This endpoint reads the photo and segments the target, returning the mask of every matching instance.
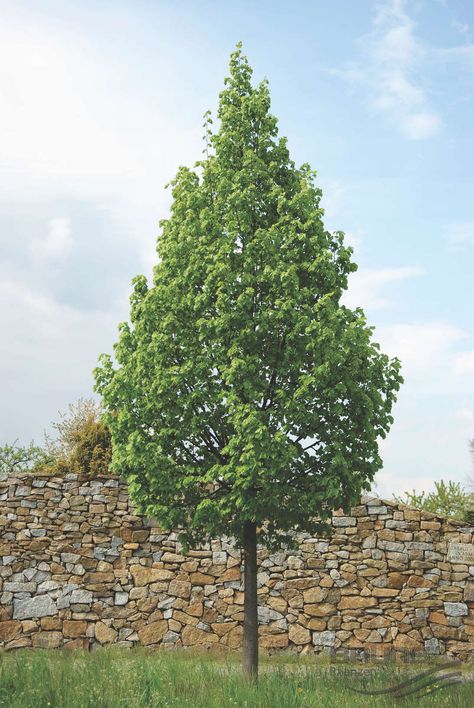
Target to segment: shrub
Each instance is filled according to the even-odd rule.
[[[465,504],[463,520],[469,524],[474,526],[474,493],[466,495],[466,499]]]
[[[46,447],[54,461],[49,469],[57,474],[63,474],[69,472],[91,476],[108,473],[112,454],[110,433],[107,427],[100,419],[101,409],[93,399],[79,399],[78,403],[69,405],[68,413],[62,414],[60,422],[53,424],[53,428],[58,432],[57,439],[46,438]]]
[[[468,496],[462,487],[460,483],[451,481],[446,484],[442,479],[440,482],[435,482],[435,491],[428,493],[424,492],[417,494],[414,489],[412,492],[405,492],[404,498],[393,495],[395,500],[399,503],[443,516],[460,520],[464,519],[466,500]]]
[[[55,438],[45,435],[45,441],[42,447],[31,442],[28,446],[19,446],[16,441],[12,444],[6,444],[0,447],[0,477],[4,478],[21,472],[44,473],[55,475],[62,475],[69,472],[91,476],[108,473],[112,453],[110,433],[106,425],[101,420],[101,408],[93,399],[79,399],[78,403],[69,405],[67,413],[62,414],[59,422],[52,425],[57,434]]]

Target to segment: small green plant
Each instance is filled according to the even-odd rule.
[[[443,516],[461,520],[464,520],[466,501],[468,496],[459,482],[449,481],[446,483],[442,480],[435,483],[435,491],[428,493],[424,491],[418,494],[414,490],[411,492],[406,491],[404,498],[393,495],[395,500],[399,503]]]

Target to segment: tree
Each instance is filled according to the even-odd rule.
[[[172,184],[171,218],[162,221],[157,247],[159,257],[151,287],[144,276],[135,277],[129,323],[122,323],[114,357],[102,355],[96,374],[96,389],[102,396],[113,444],[112,468],[128,479],[131,496],[141,513],[155,517],[163,527],[181,529],[180,537],[187,545],[224,534],[233,536],[244,551],[244,672],[256,678],[258,661],[256,559],[257,542],[271,546],[287,542],[294,530],[321,532],[333,509],[354,504],[381,466],[377,439],[385,436],[393,420],[390,414],[401,379],[398,362],[381,353],[361,309],[350,310],[339,301],[355,268],[341,232],[330,234],[324,229],[315,175],[306,164],[298,169],[290,159],[286,140],[277,136],[277,120],[271,115],[268,82],[252,87],[251,70],[239,46],[231,56],[230,75],[220,96],[218,115],[221,127],[214,133],[207,114],[205,158],[192,169],[181,167]]]
[[[42,448],[35,445],[33,441],[27,446],[22,446],[16,441],[11,444],[6,444],[0,447],[0,479],[19,473],[29,472],[33,473],[41,470],[52,462],[52,458],[49,453]]]
[[[467,495],[460,483],[452,481],[445,483],[442,479],[440,482],[435,482],[435,491],[428,494],[424,491],[418,494],[414,490],[411,492],[405,492],[404,498],[393,495],[395,499],[398,503],[413,507],[443,516],[461,520],[465,519]]]

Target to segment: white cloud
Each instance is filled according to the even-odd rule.
[[[439,132],[441,125],[440,115],[430,104],[429,93],[421,76],[421,72],[426,50],[415,32],[415,23],[407,12],[404,0],[389,0],[378,5],[373,20],[371,33],[361,38],[359,43],[365,56],[363,62],[352,63],[344,69],[332,72],[352,84],[359,84],[365,87],[370,97],[370,104],[374,110],[385,114],[397,129],[409,140],[423,140],[433,137]]]
[[[421,140],[432,137],[438,132],[440,124],[439,118],[436,114],[428,112],[421,112],[410,115],[405,115],[403,123],[403,130],[406,136],[407,137],[414,140]]]
[[[451,24],[452,24],[453,29],[455,29],[460,35],[464,36],[468,35],[470,31],[470,28],[468,24],[464,22],[460,22],[459,20],[455,19],[453,19]]]
[[[415,478],[406,477],[382,470],[380,470],[376,475],[375,479],[374,490],[375,495],[383,499],[392,500],[394,495],[403,499],[406,492],[412,492],[414,489],[416,493],[434,491],[434,481],[432,477],[426,476],[418,476]]]
[[[73,240],[71,234],[71,223],[69,218],[56,217],[50,220],[48,232],[45,238],[33,240],[30,246],[32,253],[36,258],[43,259],[56,259],[65,257],[69,254],[73,246]]]
[[[424,473],[429,472],[433,479],[451,479],[463,481],[470,472],[471,461],[467,442],[474,437],[473,419],[474,397],[473,376],[467,373],[472,370],[474,351],[462,352],[459,347],[470,337],[464,330],[445,322],[434,321],[414,324],[401,323],[377,328],[374,337],[381,345],[382,351],[401,360],[404,380],[395,409],[395,423],[389,437],[381,443],[382,456],[386,463],[384,468],[390,473],[395,471],[407,488],[412,488],[415,479],[421,480]],[[428,459],[430,468],[425,468]]]
[[[322,190],[321,206],[324,210],[325,220],[328,229],[337,228],[337,224],[333,226],[338,218],[343,204],[346,192],[346,188],[340,180],[328,178],[325,179],[320,177],[319,180]]]
[[[58,186],[60,180],[74,178],[78,183],[93,174],[95,187],[99,178],[112,177],[126,169],[137,169],[137,157],[130,148],[129,142],[124,144],[119,138],[114,121],[105,127],[96,119],[90,100],[94,91],[105,79],[100,70],[90,74],[89,90],[84,82],[82,72],[76,64],[74,53],[60,40],[45,29],[18,25],[14,22],[5,22],[0,30],[0,63],[2,70],[0,85],[2,108],[0,115],[0,132],[9,139],[1,141],[0,154],[3,175],[12,179],[26,173],[31,177],[39,175],[46,176]],[[89,61],[84,55],[85,70]]]
[[[454,47],[442,48],[436,51],[440,59],[444,61],[449,60],[454,61],[471,70],[474,70],[474,43],[465,43]]]
[[[462,376],[474,374],[474,350],[468,351],[461,352],[456,355],[454,359],[454,366],[453,368],[455,375]]]
[[[446,233],[448,244],[456,248],[461,248],[474,245],[474,221],[469,222],[455,223],[448,226],[446,230]]]
[[[19,424],[18,411],[21,411],[21,429],[28,430],[38,439],[49,422],[57,418],[57,411],[66,409],[68,404],[91,391],[93,382],[92,372],[100,352],[110,350],[110,342],[116,339],[116,323],[122,319],[126,310],[123,303],[116,304],[112,312],[82,311],[58,302],[44,292],[31,289],[19,280],[3,278],[0,282],[0,330],[9,334],[0,339],[0,375],[2,382],[2,398],[10,403],[0,408],[0,443],[14,440],[19,435]]]
[[[459,328],[448,323],[437,322],[414,324],[398,324],[377,328],[377,339],[381,342],[383,350],[392,356],[396,356],[400,358],[404,367],[408,372],[417,374],[422,373],[433,377],[433,369],[440,368],[451,371],[454,355],[455,357],[454,346],[468,335]]]
[[[429,107],[428,94],[416,74],[422,59],[423,49],[415,33],[415,24],[405,10],[405,2],[401,0],[392,0],[383,4],[379,5],[373,22],[374,30],[368,40],[369,54],[371,61],[371,81],[374,94],[373,105],[376,109],[388,114],[407,138],[415,140],[430,138],[438,132],[441,123],[439,115]]]
[[[452,411],[451,415],[451,419],[472,425],[472,429],[474,433],[474,403],[471,408],[464,406]]]
[[[188,164],[201,157],[200,104],[196,105],[197,121],[190,123],[189,114],[180,109],[173,75],[166,71],[158,72],[153,78],[153,90],[143,88],[125,56],[113,53],[109,42],[104,49],[97,46],[97,28],[90,36],[71,25],[48,21],[47,14],[11,10],[3,14],[0,27],[0,192],[5,203],[29,206],[66,198],[99,204],[111,213],[127,230],[129,240],[134,241],[148,269],[153,256],[157,218],[166,215],[169,198],[163,187],[176,173],[179,164]]]
[[[344,294],[344,302],[350,307],[361,307],[369,309],[381,309],[390,305],[390,302],[381,292],[385,287],[392,283],[405,280],[410,278],[423,276],[424,272],[422,268],[415,266],[405,266],[405,267],[378,269],[360,269],[353,274],[350,279],[348,291]]]

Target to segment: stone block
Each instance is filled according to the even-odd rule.
[[[50,649],[59,648],[63,642],[63,634],[59,631],[41,631],[32,635],[32,643],[33,647],[38,648],[43,648]]]
[[[445,614],[448,616],[464,616],[468,615],[468,608],[465,603],[457,602],[445,602],[444,605]]]
[[[200,572],[196,572],[191,574],[191,583],[198,586],[207,585],[211,585],[215,583],[215,578],[211,575]],[[226,573],[229,571],[225,571]],[[232,570],[234,569],[229,569]]]
[[[332,525],[337,528],[344,527],[356,526],[357,522],[356,518],[350,517],[338,516],[340,517],[332,517]]]
[[[172,580],[169,585],[168,590],[168,595],[175,596],[188,599],[191,595],[191,591],[192,587],[191,583],[186,581]]]
[[[104,644],[115,642],[119,633],[112,627],[107,625],[104,622],[100,621],[95,623],[95,637],[99,643]]]
[[[0,621],[0,642],[8,642],[14,639],[21,634],[22,630],[22,626],[21,622],[12,620],[5,621]]]
[[[93,595],[91,591],[82,589],[77,589],[72,592],[70,596],[70,604],[90,604],[92,601]]]
[[[135,586],[144,586],[159,581],[171,580],[175,577],[175,573],[173,571],[159,568],[152,568],[136,564],[130,567],[130,571]]]
[[[121,591],[117,591],[114,595],[114,605],[117,606],[125,606],[128,602],[129,598],[129,594],[126,592]]]
[[[47,595],[42,595],[24,599],[15,599],[13,602],[13,619],[26,619],[39,618],[44,616],[56,614],[57,610],[55,602]]]
[[[376,599],[372,597],[364,597],[355,595],[353,596],[348,595],[342,597],[340,602],[338,605],[338,609],[342,610],[351,609],[364,609],[374,607],[377,603]]]
[[[313,640],[313,645],[319,647],[331,647],[335,646],[336,639],[336,635],[335,631],[326,630],[321,632],[313,632],[312,636]]]
[[[182,640],[183,646],[209,646],[218,642],[219,638],[216,634],[202,630],[195,626],[190,625],[186,625],[182,632]]]
[[[298,623],[294,623],[289,626],[288,634],[289,640],[293,643],[297,645],[302,645],[307,644],[311,642],[311,634],[309,630]]]
[[[65,620],[63,624],[63,633],[65,637],[70,638],[75,638],[85,636],[87,629],[87,621],[71,620]]]
[[[139,641],[144,646],[160,643],[168,630],[168,622],[165,620],[158,620],[142,627],[138,632]]]
[[[259,644],[260,648],[267,649],[282,649],[287,647],[289,642],[289,638],[287,633],[283,633],[279,634],[270,634],[263,636],[259,636]]]

